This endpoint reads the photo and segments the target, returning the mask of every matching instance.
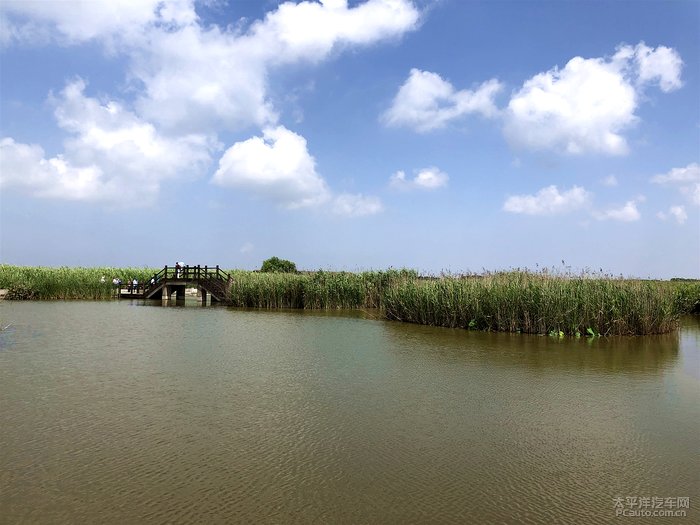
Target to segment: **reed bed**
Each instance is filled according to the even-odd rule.
[[[674,287],[675,299],[675,307],[678,312],[688,314],[700,314],[700,281],[686,280],[672,280],[670,285]]]
[[[233,278],[229,299],[233,306],[261,308],[341,309],[381,308],[385,289],[395,282],[408,279],[418,279],[417,273],[409,270],[390,270],[358,273],[321,271],[305,273],[265,273],[236,271],[232,272]]]
[[[592,335],[636,335],[665,333],[677,328],[680,312],[677,303],[677,293],[673,286],[663,282],[600,278],[591,278],[587,276],[553,276],[542,273],[512,271],[477,277],[458,278],[448,277],[430,281],[406,280],[394,284],[385,291],[383,306],[386,317],[393,320],[445,327],[540,334],[581,336]]]
[[[378,308],[387,319],[444,327],[571,336],[656,334],[672,331],[678,324],[679,315],[700,312],[700,281],[647,281],[617,278],[598,274],[566,275],[518,270],[475,276],[420,277],[414,270],[390,270],[360,273],[340,272],[267,273],[234,270],[228,300],[232,306],[259,308],[343,309]],[[0,265],[0,287],[8,290],[7,299],[108,299],[113,296],[112,279],[116,276],[126,282],[135,278],[142,282],[149,279],[158,270],[150,268],[55,268]]]
[[[112,298],[113,292],[112,279],[116,277],[126,282],[135,278],[141,283],[151,278],[158,270],[146,268],[121,268],[101,267],[97,268],[39,267],[30,267],[7,265],[0,265],[0,288],[8,290],[7,299],[69,300],[76,299],[86,299],[95,300]],[[101,282],[102,277],[106,278],[105,283]]]

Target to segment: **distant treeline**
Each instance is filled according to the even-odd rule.
[[[677,328],[680,315],[700,312],[700,281],[653,281],[616,278],[594,274],[566,275],[518,270],[470,276],[443,275],[429,278],[421,277],[414,270],[391,270],[363,272],[339,272],[269,273],[233,270],[233,280],[228,291],[228,303],[233,306],[270,309],[279,308],[332,309],[378,308],[387,319],[422,324],[457,328],[571,336],[634,335],[665,333]],[[6,299],[107,299],[113,296],[112,279],[147,281],[158,269],[147,268],[52,268],[0,265],[0,288],[7,289]]]

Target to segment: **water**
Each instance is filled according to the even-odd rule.
[[[470,332],[386,322],[361,313],[267,312],[195,307],[172,308],[116,302],[0,302],[0,325],[13,324],[0,335],[0,523],[555,523],[617,523],[614,497],[691,498],[686,518],[626,518],[633,523],[699,523],[700,516],[700,320],[686,318],[679,333],[656,337],[584,340]]]

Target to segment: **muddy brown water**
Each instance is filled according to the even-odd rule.
[[[621,523],[700,523],[700,319],[685,318],[679,332],[663,336],[585,340],[461,331],[388,322],[363,312],[248,311],[195,305],[171,308],[124,302],[4,302],[0,303],[0,335],[0,523]],[[663,498],[662,511],[689,502],[685,518],[617,517],[618,508],[639,509],[646,500],[626,498]]]

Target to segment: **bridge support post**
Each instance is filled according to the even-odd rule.
[[[164,304],[172,299],[172,295],[176,294],[175,301],[185,304],[186,286],[197,286],[202,305],[217,303],[221,301],[227,302],[233,280],[232,276],[225,272],[218,266],[186,266],[173,268],[166,265],[162,270],[152,276],[149,284],[143,284],[138,287],[127,286],[128,291],[117,285],[113,293],[118,298],[147,298],[156,300],[159,298]]]
[[[170,285],[163,285],[163,293],[162,298],[170,301],[174,292],[176,301],[183,301],[185,298],[185,285],[176,284]]]

